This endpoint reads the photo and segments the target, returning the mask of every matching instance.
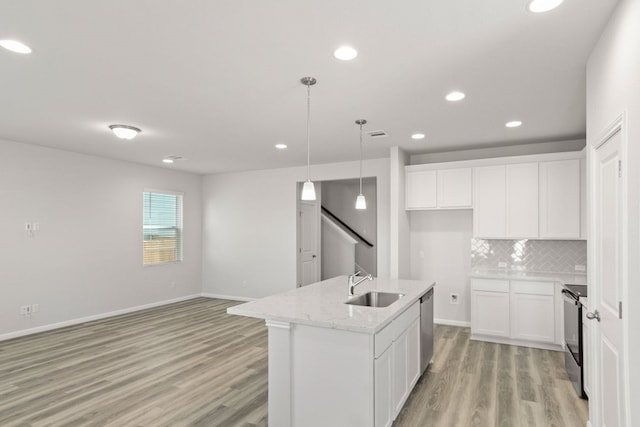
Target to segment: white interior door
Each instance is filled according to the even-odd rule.
[[[298,215],[299,223],[299,249],[298,247],[299,256],[300,286],[303,286],[320,281],[319,272],[319,245],[320,241],[319,230],[319,219],[318,206],[316,202],[300,202]]]
[[[595,334],[594,372],[595,398],[591,400],[595,406],[595,420],[591,419],[594,426],[611,427],[625,427],[625,385],[624,342],[622,314],[624,249],[623,242],[623,205],[622,136],[619,128],[595,150],[593,165],[593,182],[592,194],[594,198],[592,228],[594,232],[592,240],[593,270],[590,293],[594,296],[593,312],[586,315],[592,318]]]

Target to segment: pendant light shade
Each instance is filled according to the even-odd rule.
[[[365,197],[362,192],[362,157],[363,159],[362,150],[363,148],[362,143],[362,139],[363,125],[367,123],[367,121],[363,119],[359,119],[354,122],[360,126],[360,190],[356,200],[355,209],[360,210],[366,210],[366,201]]]
[[[308,180],[304,182],[301,196],[301,200],[306,201],[311,201],[316,200],[316,197],[314,183]]]
[[[316,200],[316,197],[314,183],[310,179],[310,90],[312,85],[316,84],[317,80],[312,77],[304,77],[300,80],[302,84],[307,85],[307,179],[304,183],[301,196],[301,200],[306,201],[312,201]]]

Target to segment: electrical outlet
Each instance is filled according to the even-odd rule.
[[[507,263],[505,262],[498,262],[498,268],[507,268]]]
[[[32,304],[31,307],[31,312],[34,313],[40,312],[39,311],[39,304]]]
[[[453,293],[451,294],[450,295],[450,304],[458,304],[459,302],[459,296],[457,293]]]
[[[574,269],[576,270],[574,271],[578,271],[582,272],[586,271],[586,266],[584,265],[575,265]]]
[[[24,305],[20,307],[20,314],[23,315],[27,315],[31,314],[31,306],[29,305]]]

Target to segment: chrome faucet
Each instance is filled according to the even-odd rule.
[[[363,281],[368,280],[373,280],[371,273],[366,276],[360,278],[360,280],[356,281],[355,282],[355,278],[359,276],[360,272],[361,271],[359,271],[354,274],[348,276],[348,296],[353,296],[355,287],[363,282]]]

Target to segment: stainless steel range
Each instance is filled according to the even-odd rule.
[[[580,301],[580,297],[587,297],[587,286],[583,285],[565,284],[562,293],[564,300],[564,332],[566,349],[565,352],[565,366],[569,377],[578,395],[582,398],[586,399],[587,397],[584,391],[584,347],[583,338],[582,315],[583,306]]]

